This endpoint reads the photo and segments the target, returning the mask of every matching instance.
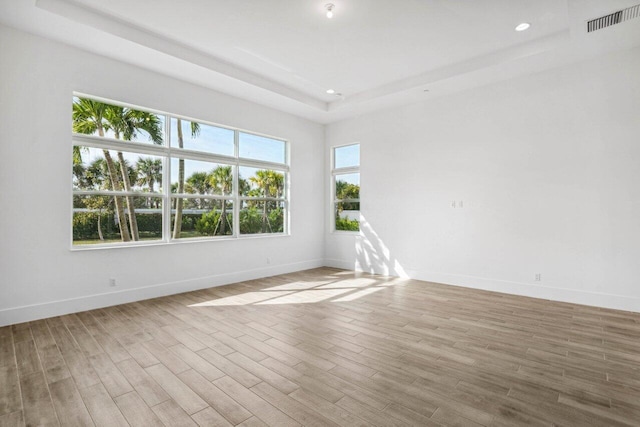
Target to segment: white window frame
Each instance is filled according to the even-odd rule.
[[[135,192],[100,190],[77,190],[72,188],[70,219],[70,247],[72,251],[186,243],[195,242],[290,236],[290,142],[283,138],[188,117],[124,103],[81,93],[74,92],[72,97],[86,98],[113,105],[125,107],[158,115],[164,117],[164,138],[163,145],[156,145],[72,132],[72,146],[77,146],[112,150],[161,157],[163,166],[162,192]],[[153,197],[161,198],[163,202],[162,239],[139,241],[100,243],[83,245],[74,245],[73,236],[73,198],[79,195],[91,195]],[[225,199],[233,202],[233,234],[222,236],[208,236],[172,239],[171,199],[175,197],[221,200]],[[228,196],[219,195],[185,194],[171,193],[171,159],[195,160],[233,166],[233,193]],[[234,131],[234,155],[230,156],[171,147],[171,118],[173,118]],[[246,200],[261,201],[277,201],[284,205],[283,220],[283,232],[277,233],[240,234],[240,215],[241,203]],[[239,196],[239,168],[243,166],[277,171],[284,174],[283,193],[282,198]],[[244,158],[239,156],[239,137],[240,133],[263,137],[283,142],[285,150],[284,163],[271,162]],[[70,179],[73,183],[73,172]]]
[[[330,210],[330,229],[331,233],[348,234],[352,234],[359,235],[362,224],[361,218],[359,218],[360,230],[356,231],[344,230],[337,230],[336,228],[335,215],[337,203],[344,202],[354,202],[361,203],[361,197],[357,199],[337,199],[336,192],[336,177],[339,175],[358,173],[361,178],[360,171],[360,155],[358,161],[358,166],[354,166],[338,168],[335,167],[335,155],[336,149],[358,145],[361,149],[361,144],[358,142],[349,143],[340,145],[332,146],[330,156],[331,166],[330,199],[331,197]]]

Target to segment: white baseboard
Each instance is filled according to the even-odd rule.
[[[636,312],[640,312],[640,298],[620,295],[587,291],[516,282],[497,280],[470,276],[425,272],[421,272],[412,277],[418,280],[440,283],[448,285],[465,287],[548,300],[621,310]]]
[[[405,271],[407,277],[412,279],[449,285],[477,289],[548,300],[636,312],[640,312],[640,298],[620,295],[594,292],[509,281],[500,280],[471,276],[415,270],[416,271]],[[324,264],[330,267],[353,270],[360,270],[351,262],[334,259],[327,259]],[[383,271],[374,271],[378,274],[388,274]]]
[[[56,316],[153,298],[240,282],[315,268],[324,266],[324,260],[319,259],[289,264],[276,265],[268,267],[203,277],[136,288],[69,299],[9,308],[0,310],[0,326],[21,323]]]
[[[337,268],[341,269],[350,270],[354,270],[355,266],[354,262],[348,262],[343,260],[333,259],[325,259],[325,261],[324,265],[327,267]]]

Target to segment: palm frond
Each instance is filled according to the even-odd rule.
[[[191,121],[190,124],[192,138],[193,138],[197,137],[200,133],[201,127],[199,123]]]

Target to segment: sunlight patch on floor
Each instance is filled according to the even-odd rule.
[[[380,281],[370,277],[353,277],[353,272],[349,272],[351,277],[342,279],[334,277],[330,280],[297,281],[253,291],[223,297],[189,305],[189,307],[212,307],[256,305],[304,304],[325,302],[348,302],[357,300],[384,289],[406,282],[405,280],[390,280],[386,278]]]
[[[281,291],[290,290],[294,291],[310,289],[318,287],[324,285],[328,286],[337,281],[333,280],[328,280],[326,281],[300,281],[289,283],[284,284],[264,289],[264,291]]]
[[[356,278],[354,279],[349,279],[323,285],[317,288],[324,289],[330,288],[334,289],[357,288],[362,288],[372,286],[378,282],[376,280],[369,278]]]
[[[249,292],[241,294],[203,302],[189,305],[189,307],[221,306],[231,306],[255,304],[267,300],[284,296],[293,293],[292,291],[272,291],[268,292],[258,291],[256,292]]]
[[[348,292],[351,289],[315,289],[311,290],[307,290],[293,293],[277,298],[257,303],[258,305],[281,304],[294,304],[315,303],[323,301]]]
[[[365,296],[370,295],[385,288],[382,287],[371,287],[373,288],[368,288],[360,290],[349,294],[337,299],[336,299],[331,302],[346,302],[353,301]]]

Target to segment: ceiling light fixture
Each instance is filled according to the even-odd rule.
[[[525,22],[524,22],[522,23],[521,23],[515,27],[515,31],[521,32],[526,30],[530,28],[530,24]]]
[[[326,17],[330,19],[333,17],[333,10],[335,7],[335,5],[331,3],[329,3],[325,5],[326,13]]]
[[[329,89],[325,91],[327,92],[325,93],[330,94],[335,94],[335,90],[331,89]]]

